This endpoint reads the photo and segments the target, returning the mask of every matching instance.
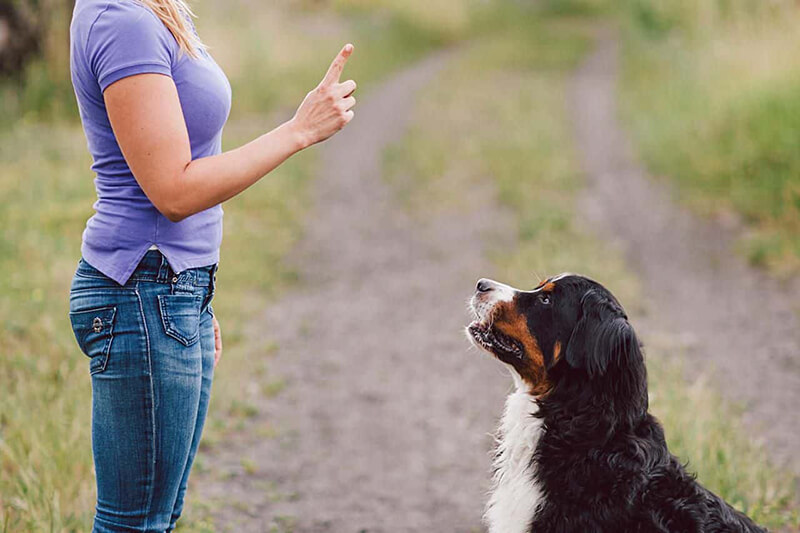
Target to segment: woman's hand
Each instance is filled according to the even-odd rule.
[[[216,367],[221,357],[222,353],[222,336],[220,326],[215,315],[212,320],[213,322],[214,334],[215,346],[214,363],[214,367]]]
[[[306,96],[290,123],[298,135],[302,147],[306,147],[324,140],[330,137],[341,129],[352,120],[354,113],[352,109],[355,104],[355,99],[352,95],[356,88],[356,83],[351,79],[340,84],[339,80],[346,62],[353,50],[353,44],[346,44],[334,60],[321,83]]]
[[[175,83],[171,77],[153,73],[128,76],[108,86],[104,93],[105,104],[115,137],[136,180],[155,207],[172,222],[179,222],[187,217],[223,202],[240,193],[301,149],[332,136],[352,119],[355,100],[351,95],[357,86],[354,81],[339,82],[343,68],[354,47],[348,43],[333,62],[322,82],[304,100],[293,119],[241,147],[213,156],[192,159],[190,141]]]

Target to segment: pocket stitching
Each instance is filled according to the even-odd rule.
[[[198,314],[198,320],[197,329],[192,336],[188,338],[182,334],[179,330],[173,327],[169,318],[168,308],[169,306],[167,297],[176,296],[176,294],[163,294],[157,296],[159,304],[160,315],[163,327],[166,334],[186,346],[191,346],[198,340],[200,335],[199,329],[199,311]],[[191,296],[196,303],[202,299],[199,295],[187,294],[184,296]]]
[[[135,290],[121,286],[104,286],[98,287],[89,287],[69,290],[72,298],[76,299],[83,296],[87,293],[102,295],[109,295],[114,296],[122,294],[135,294]],[[75,311],[79,313],[83,311]]]
[[[90,375],[105,371],[109,358],[111,346],[114,336],[113,331],[114,329],[117,306],[106,306],[104,307],[87,309],[78,311],[72,311],[68,314],[71,316],[81,314],[97,313],[111,310],[110,316],[108,317],[109,329],[105,343],[102,349],[98,355],[93,357],[88,355],[84,347],[85,341],[91,330],[87,327],[81,326],[83,330],[80,339],[78,342],[80,350],[90,359]],[[97,357],[102,357],[102,364],[98,368],[92,369],[92,361]]]
[[[76,276],[88,279],[107,279],[111,279],[104,275],[99,275],[78,271],[76,271],[75,274]]]

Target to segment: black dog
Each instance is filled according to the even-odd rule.
[[[662,427],[648,412],[646,368],[639,341],[621,305],[607,289],[586,277],[566,274],[545,281],[532,291],[523,291],[489,280],[480,280],[471,302],[476,319],[467,329],[471,340],[510,367],[517,387],[508,399],[499,432],[495,463],[494,487],[484,515],[491,533],[587,532],[746,532],[766,531],[699,484],[668,450]]]

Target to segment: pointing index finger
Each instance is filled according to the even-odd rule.
[[[331,85],[338,82],[345,65],[353,50],[353,44],[346,44],[333,61],[328,70],[323,80],[321,85]]]

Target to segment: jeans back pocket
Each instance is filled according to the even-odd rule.
[[[90,358],[90,374],[102,372],[106,368],[113,338],[114,322],[117,308],[112,306],[69,313],[72,328],[77,342],[82,352]]]
[[[161,317],[166,334],[177,340],[186,346],[194,344],[199,337],[200,313],[203,299],[202,295],[186,294],[167,294],[165,295],[158,295],[158,299]]]

